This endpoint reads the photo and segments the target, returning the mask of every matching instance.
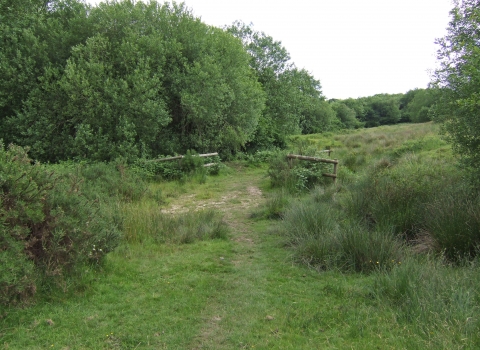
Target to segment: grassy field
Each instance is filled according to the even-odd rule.
[[[152,190],[162,192],[162,202],[150,198],[142,201],[118,204],[125,221],[123,244],[111,253],[99,274],[86,269],[80,280],[65,294],[60,286],[43,289],[34,302],[23,307],[2,307],[0,315],[0,346],[6,349],[474,349],[479,347],[480,330],[477,318],[479,299],[477,277],[480,271],[474,261],[462,266],[441,263],[439,259],[423,255],[421,259],[402,255],[406,260],[396,262],[394,268],[378,268],[368,272],[345,271],[337,267],[325,269],[299,263],[297,253],[289,244],[281,228],[289,222],[269,219],[262,214],[278,193],[270,187],[266,165],[253,165],[245,161],[228,163],[219,176],[211,176],[205,181],[151,183]],[[318,198],[334,197],[338,206],[352,196],[351,187],[365,177],[368,167],[381,161],[393,164],[407,155],[421,162],[440,162],[455,170],[453,157],[448,146],[437,137],[434,124],[422,124],[368,129],[333,135],[310,135],[293,140],[292,149],[315,150],[331,147],[335,150],[331,157],[341,160],[338,186],[327,184],[314,190]],[[406,275],[439,277],[423,286],[399,283]],[[296,207],[311,193],[289,195],[285,211]],[[439,311],[444,300],[456,308],[446,308],[452,315],[445,316]],[[417,311],[422,308],[435,315],[428,316]],[[425,303],[439,304],[430,309]]]

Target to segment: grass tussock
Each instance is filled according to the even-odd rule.
[[[250,215],[251,218],[262,219],[281,219],[284,215],[285,212],[290,205],[293,198],[293,196],[289,193],[283,189],[282,189],[266,194],[266,200],[256,208]]]
[[[373,280],[372,290],[378,307],[384,310],[392,310],[393,323],[401,327],[415,327],[414,333],[426,348],[478,348],[480,344],[480,320],[476,316],[480,307],[480,287],[477,277],[479,270],[480,222],[480,198],[444,141],[436,134],[436,125],[426,123],[413,128],[406,125],[347,132],[329,139],[319,136],[318,146],[335,144],[334,155],[341,160],[337,185],[317,187],[288,207],[277,230],[284,238],[296,261],[319,270],[369,273]]]
[[[480,320],[477,316],[480,310],[479,297],[480,281],[472,276],[477,276],[480,271],[478,260],[470,261],[464,259],[461,267],[451,265],[431,256],[422,257],[416,256],[410,256],[401,263],[389,271],[379,271],[375,276],[373,292],[376,297],[383,307],[390,307],[396,309],[396,321],[404,325],[414,324],[418,331],[429,345],[430,348],[478,348],[480,344],[478,333],[480,326]]]
[[[226,239],[228,232],[228,226],[219,212],[211,209],[196,211],[189,211],[185,213],[174,214],[162,212],[158,206],[150,204],[143,204],[133,208],[130,206],[125,212],[125,240],[129,243],[155,244],[164,243],[173,243],[182,244],[211,239]]]
[[[286,238],[288,245],[293,248],[295,260],[312,267],[323,270],[332,269],[346,271],[367,272],[382,268],[389,268],[401,261],[403,254],[402,245],[392,232],[371,231],[367,229],[360,223],[347,223],[342,221],[336,209],[326,203],[319,203],[315,201],[310,200],[306,201],[300,201],[291,207],[285,214],[284,219],[278,229]]]

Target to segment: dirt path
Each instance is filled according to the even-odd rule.
[[[263,267],[258,257],[261,253],[261,248],[258,244],[259,238],[255,230],[255,223],[250,217],[253,210],[265,200],[264,196],[260,188],[263,177],[260,172],[244,174],[240,171],[233,183],[230,181],[227,188],[208,199],[196,199],[197,195],[190,192],[174,199],[163,211],[167,213],[181,213],[189,210],[216,209],[224,213],[224,219],[230,227],[230,255],[220,258],[228,260],[224,262],[231,265],[232,273],[224,277],[223,283],[224,288],[214,293],[205,307],[202,314],[203,324],[199,333],[190,345],[190,349],[226,349],[232,347],[232,335],[238,328],[243,327],[248,318],[242,315],[245,309],[245,303],[256,298],[254,290],[261,289]],[[249,293],[253,293],[251,298],[247,297]],[[238,341],[238,345],[242,348],[242,344]]]

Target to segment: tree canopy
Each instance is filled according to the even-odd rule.
[[[443,122],[443,130],[446,136],[452,143],[455,151],[457,151],[468,166],[475,170],[475,177],[479,180],[480,160],[480,117],[479,113],[480,99],[480,0],[458,0],[454,2],[455,6],[450,13],[451,17],[446,36],[437,40],[439,46],[438,55],[440,66],[434,73],[432,84],[440,93],[438,106],[435,110],[435,115],[438,120]]]
[[[241,150],[251,151],[285,146],[289,135],[315,133],[341,128],[370,127],[407,121],[421,122],[429,119],[436,96],[421,89],[395,95],[384,94],[356,99],[326,101],[319,81],[306,70],[296,67],[282,43],[240,21],[222,29],[205,24],[183,4],[150,2],[146,3],[129,0],[109,1],[93,7],[80,0],[0,0],[0,138],[5,142],[31,147],[30,155],[37,160],[54,162],[67,159],[83,159],[109,161],[118,158],[133,160],[139,157],[155,157],[161,154],[183,153],[190,149],[200,152],[218,151],[225,156]]]
[[[335,114],[326,101],[321,90],[321,84],[307,70],[297,68],[291,60],[288,52],[280,42],[262,32],[256,31],[251,26],[238,21],[226,28],[228,32],[241,39],[246,50],[251,55],[250,64],[263,88],[266,96],[265,107],[261,115],[255,137],[249,145],[253,148],[264,148],[272,145],[281,147],[285,145],[287,135],[299,133],[306,133],[326,131],[331,127]]]
[[[93,8],[75,0],[57,0],[45,1],[25,0],[11,3],[6,0],[1,0],[1,16],[12,20],[2,21],[0,34],[3,44],[0,53],[2,59],[0,85],[0,121],[2,128],[0,137],[6,141],[31,146],[31,155],[38,159],[52,161],[73,158],[109,160],[121,157],[128,159],[165,153],[183,152],[188,149],[225,151],[238,149],[253,139],[265,99],[263,90],[250,66],[250,57],[239,40],[222,30],[205,24],[193,16],[183,4],[160,4],[154,1],[148,3],[127,1],[102,3]]]

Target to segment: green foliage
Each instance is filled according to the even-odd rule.
[[[432,82],[432,86],[439,90],[440,96],[438,106],[434,112],[435,118],[443,123],[443,129],[446,137],[452,144],[454,149],[462,158],[465,164],[472,169],[473,178],[479,183],[480,155],[480,125],[478,115],[480,76],[479,72],[480,62],[480,47],[479,43],[480,37],[480,2],[476,0],[454,1],[455,6],[451,12],[451,19],[446,36],[437,40],[439,47],[437,55],[441,67],[435,71]]]
[[[399,107],[399,95],[378,94],[380,95],[377,95],[365,98],[365,114],[361,120],[364,122],[366,127],[373,127],[382,125],[395,124],[400,121],[401,115]]]
[[[400,107],[402,115],[402,121],[409,121],[417,123],[421,123],[430,121],[433,111],[433,107],[436,102],[438,98],[438,91],[431,89],[415,89],[407,92],[401,99],[400,103]]]
[[[1,0],[0,5],[0,40],[2,44],[0,48],[0,59],[3,63],[0,67],[0,135],[7,143],[14,142],[19,135],[19,130],[14,123],[10,123],[7,119],[16,117],[22,110],[29,94],[39,88],[45,70],[58,73],[62,71],[73,46],[83,43],[91,33],[87,18],[87,9],[85,5],[75,0],[49,0],[45,1],[29,0],[12,1],[8,0]]]
[[[356,129],[361,127],[364,125],[357,119],[357,115],[354,109],[348,107],[345,103],[337,101],[330,104],[332,108],[335,112],[337,117],[343,125],[344,128],[351,129]]]
[[[237,151],[253,138],[264,103],[264,94],[249,66],[249,56],[239,41],[224,31],[204,24],[183,5],[124,1],[103,3],[92,8],[76,0],[57,0],[45,3],[37,9],[27,0],[23,0],[10,7],[8,0],[3,0],[0,14],[11,21],[1,21],[0,35],[8,45],[1,45],[0,58],[9,63],[0,67],[0,134],[7,142],[31,146],[31,155],[36,159],[53,162],[70,159],[85,159],[99,161],[112,161],[120,157],[132,163],[139,157],[147,158],[158,154],[180,152],[193,148],[203,151],[220,151],[226,154]]]
[[[184,157],[185,158],[169,161],[165,161],[138,159],[132,167],[134,172],[149,179],[154,179],[159,178],[167,180],[178,180],[184,177],[189,177],[200,174],[201,176],[212,175],[218,175],[223,166],[219,156],[199,157],[197,152],[188,149]],[[213,165],[207,168],[203,166],[208,163],[212,163]],[[169,157],[159,156],[159,159]]]
[[[101,201],[112,205],[117,201],[121,200],[126,202],[137,201],[150,195],[146,182],[123,163],[125,162],[119,160],[118,162],[106,163],[102,162],[88,163],[63,162],[58,165],[52,165],[48,167],[52,169],[62,178],[73,183],[77,183],[81,191],[82,195],[91,200]]]
[[[68,179],[61,178],[38,163],[32,164],[25,150],[17,146],[11,146],[5,151],[2,144],[0,151],[0,258],[5,269],[0,270],[0,303],[6,303],[23,299],[35,293],[38,279],[45,278],[62,279],[65,273],[71,274],[82,265],[89,262],[100,263],[108,252],[114,249],[118,243],[120,235],[118,225],[113,216],[108,214],[97,200],[92,201],[81,193],[81,180],[75,176]]]
[[[300,133],[321,132],[329,129],[335,117],[333,112],[322,96],[320,82],[305,70],[296,68],[290,60],[290,55],[280,42],[276,41],[271,37],[262,32],[255,31],[252,27],[238,21],[226,29],[228,32],[241,39],[245,48],[251,57],[250,64],[263,88],[266,97],[265,108],[260,116],[254,138],[248,145],[248,150],[269,149],[273,145],[281,148],[285,147],[287,136]]]
[[[332,165],[319,162],[313,162],[287,158],[287,152],[277,152],[276,156],[270,159],[268,173],[272,187],[279,187],[284,188],[291,193],[300,193],[308,190],[319,184],[323,184],[332,180],[323,178],[323,173],[330,173]],[[316,154],[307,154],[309,155],[316,156]],[[298,152],[301,154],[304,152]]]

